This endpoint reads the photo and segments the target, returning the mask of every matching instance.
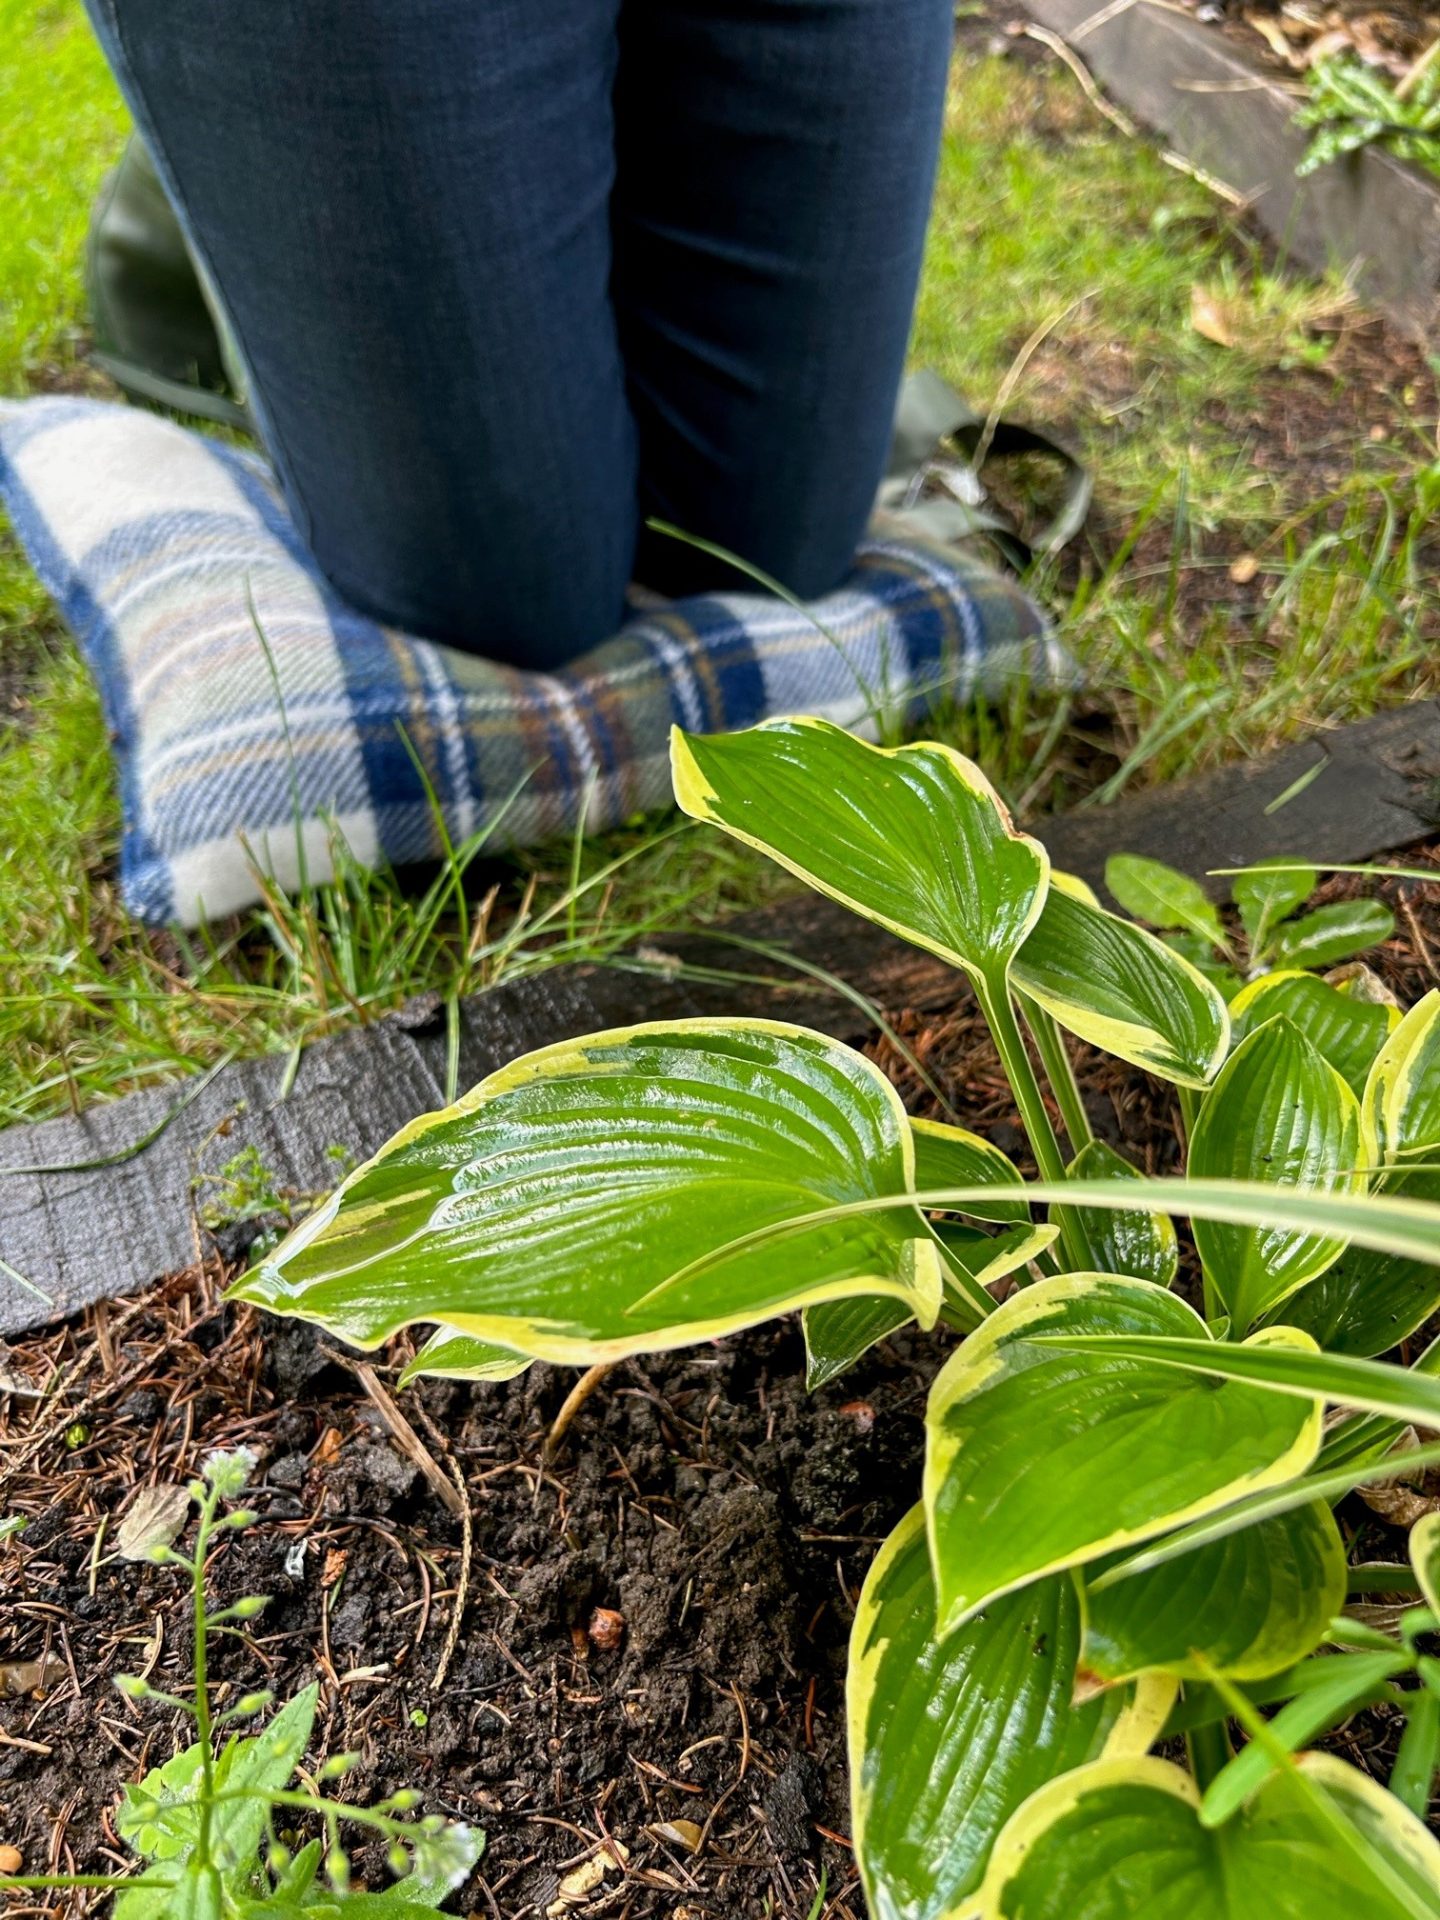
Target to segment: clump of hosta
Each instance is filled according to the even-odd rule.
[[[256,1461],[246,1448],[211,1453],[191,1486],[141,1494],[121,1531],[122,1557],[180,1568],[189,1578],[195,1635],[193,1700],[166,1693],[137,1676],[120,1675],[115,1683],[127,1699],[170,1709],[192,1720],[197,1738],[125,1790],[114,1825],[140,1868],[129,1878],[41,1876],[0,1881],[0,1888],[112,1888],[115,1920],[294,1920],[420,1920],[466,1880],[484,1848],[483,1833],[437,1816],[409,1819],[421,1796],[406,1789],[371,1807],[354,1807],[291,1785],[312,1733],[319,1688],[311,1685],[272,1715],[257,1734],[219,1738],[225,1728],[257,1718],[274,1704],[268,1689],[245,1694],[223,1714],[213,1711],[207,1656],[214,1635],[238,1631],[265,1610],[265,1596],[249,1596],[212,1613],[205,1602],[205,1567],[218,1535],[252,1525],[256,1515],[236,1506]],[[341,1828],[348,1823],[386,1842],[396,1884],[380,1893],[353,1889]],[[358,1754],[340,1754],[317,1767],[318,1780],[340,1780],[358,1764]],[[176,1547],[193,1505],[197,1519],[192,1552]],[[308,1822],[321,1833],[302,1845],[281,1837]]]
[[[963,1127],[912,1120],[873,1063],[819,1032],[766,1020],[661,1022],[585,1037],[518,1059],[447,1110],[413,1122],[237,1286],[237,1294],[371,1348],[416,1322],[434,1325],[413,1373],[501,1378],[539,1359],[579,1365],[701,1341],[799,1309],[814,1383],[832,1378],[907,1322],[965,1335],[933,1383],[918,1503],[877,1554],[856,1609],[848,1690],[856,1853],[875,1920],[1391,1920],[1440,1912],[1440,1849],[1420,1821],[1440,1751],[1434,1540],[1413,1562],[1355,1576],[1416,1600],[1391,1636],[1353,1617],[1334,1505],[1351,1487],[1397,1470],[1387,1454],[1440,1422],[1440,1347],[1407,1366],[1384,1360],[1440,1303],[1440,993],[1409,1009],[1282,961],[1317,955],[1295,882],[1264,873],[1242,892],[1248,985],[1105,908],[1013,823],[978,768],[940,745],[876,750],[819,721],[785,721],[723,738],[675,736],[675,792],[685,811],[765,851],[812,886],[955,966],[985,1014],[1040,1176],[1029,1183],[994,1145]],[[1092,1134],[1065,1038],[1070,1034],[1170,1086],[1188,1146],[1185,1176],[1151,1180]],[[1300,1751],[1375,1700],[1407,1716],[1401,1758],[1387,1787],[1337,1758]],[[1195,1302],[1179,1293],[1176,1214],[1188,1217],[1204,1289]],[[1404,1455],[1406,1472],[1440,1460],[1431,1446]],[[1188,1768],[1151,1751],[1183,1739]]]

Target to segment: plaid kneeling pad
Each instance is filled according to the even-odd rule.
[[[741,728],[777,714],[806,712],[860,728],[877,709],[914,720],[938,702],[996,693],[1018,674],[1039,685],[1071,680],[1070,661],[1020,587],[967,558],[893,538],[869,540],[843,588],[803,612],[764,595],[718,594],[638,607],[619,634],[558,673],[527,673],[393,631],[344,606],[308,559],[262,462],[138,409],[78,400],[40,398],[0,405],[0,497],[37,572],[73,631],[98,682],[119,765],[124,825],[121,873],[125,903],[144,920],[196,924],[258,900],[257,863],[287,888],[298,883],[300,837],[311,879],[327,879],[335,828],[364,863],[424,861],[441,853],[434,810],[414,763],[421,762],[455,843],[494,823],[495,846],[534,843],[573,827],[583,805],[588,828],[611,826],[669,799],[668,734],[672,722],[706,732]]]

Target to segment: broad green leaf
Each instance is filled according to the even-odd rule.
[[[1164,944],[1172,951],[1191,964],[1215,987],[1227,1004],[1243,984],[1234,967],[1218,956],[1211,942],[1205,937],[1184,931],[1171,931],[1164,934]]]
[[[1254,1387],[1177,1393],[1165,1367],[1141,1362],[1078,1364],[1045,1338],[1086,1334],[1199,1336],[1204,1348],[1212,1344],[1198,1315],[1175,1295],[1143,1281],[1101,1274],[1073,1274],[1039,1282],[1002,1305],[947,1363],[932,1388],[928,1410],[924,1493],[939,1594],[940,1632],[949,1632],[994,1598],[1041,1576],[1098,1558],[1130,1542],[1139,1542],[1306,1470],[1319,1448],[1321,1407]],[[1258,1343],[1303,1338],[1280,1331],[1255,1336]]]
[[[1302,1755],[1295,1771],[1272,1775],[1251,1803],[1219,1830],[1201,1826],[1195,1783],[1179,1767],[1154,1757],[1102,1760],[1042,1787],[1011,1820],[996,1845],[978,1908],[982,1920],[1236,1920],[1431,1920],[1440,1908],[1440,1848],[1421,1822],[1368,1777],[1328,1754]]]
[[[492,1382],[504,1382],[526,1371],[533,1363],[532,1357],[489,1341],[472,1337],[453,1327],[441,1325],[437,1328],[400,1374],[398,1384],[403,1388],[422,1376]]]
[[[1400,1022],[1399,1009],[1350,995],[1310,973],[1294,970],[1265,974],[1242,989],[1230,1003],[1233,1039],[1236,1045],[1270,1019],[1280,1014],[1288,1018],[1359,1096],[1363,1094],[1372,1065],[1391,1032]]]
[[[1085,1041],[1171,1081],[1194,1088],[1209,1085],[1224,1059],[1229,1043],[1227,1008],[1218,992],[1193,965],[1144,929],[1075,897],[1062,876],[1056,876],[1037,922],[1011,966],[1011,980],[1015,989],[1044,1008],[1061,1025]]]
[[[852,1631],[847,1689],[854,1841],[870,1914],[877,1920],[945,1920],[978,1888],[999,1829],[1032,1791],[1060,1773],[1104,1755],[1142,1753],[1158,1733],[1175,1687],[1153,1680],[1075,1705],[1070,1695],[1079,1641],[1079,1607],[1071,1579],[1059,1574],[997,1600],[956,1632],[938,1641],[934,1635],[935,1597],[922,1509],[917,1506],[878,1552],[863,1587]]]
[[[1190,1142],[1188,1173],[1197,1179],[1248,1178],[1268,1184],[1350,1192],[1363,1190],[1368,1152],[1362,1141],[1359,1103],[1346,1082],[1289,1020],[1279,1016],[1256,1029],[1236,1048],[1205,1099]],[[1245,1328],[1324,1271],[1343,1249],[1341,1240],[1297,1233],[1279,1225],[1254,1229],[1196,1219],[1193,1230],[1197,1250],[1236,1328]]]
[[[1440,1614],[1440,1513],[1427,1513],[1412,1528],[1409,1539],[1409,1556],[1426,1603],[1435,1613]]]
[[[1281,860],[1273,862],[1263,862],[1234,877],[1233,896],[1254,955],[1264,953],[1274,928],[1304,904],[1317,885],[1319,876],[1314,868]]]
[[[156,1885],[147,1885],[149,1874],[116,1894],[113,1910],[114,1920],[222,1920],[223,1909],[220,1876],[215,1868],[191,1860],[159,1868],[153,1875]]]
[[[1381,1362],[1318,1352],[1308,1337],[1282,1326],[1269,1329],[1241,1345],[1178,1334],[1100,1330],[1043,1329],[1035,1338],[1068,1351],[1126,1357],[1237,1382],[1261,1383],[1275,1391],[1380,1413],[1420,1426],[1440,1428],[1440,1378]],[[988,1334],[999,1319],[998,1312],[981,1332]]]
[[[980,770],[951,748],[927,743],[889,749],[870,746],[832,724],[814,719],[786,719],[727,735],[672,734],[672,770],[677,801],[684,812],[758,848],[828,896],[964,970],[973,979],[999,980],[1041,912],[1048,882],[1049,859],[1040,843],[1014,830],[1009,814]]]
[[[966,1208],[974,1217],[1007,1224],[1029,1222],[1030,1212],[1019,1171],[1000,1149],[968,1130],[932,1120],[912,1119],[910,1123],[913,1137],[916,1189],[988,1184],[1019,1189],[1018,1197]]]
[[[1109,1212],[1070,1210],[1078,1232],[1085,1240],[1088,1262],[1092,1270],[1132,1276],[1167,1288],[1174,1280],[1178,1266],[1178,1245],[1173,1223],[1167,1215],[1147,1211]],[[1087,1143],[1068,1169],[1073,1178],[1143,1178],[1139,1171],[1106,1144],[1097,1140]]]
[[[1440,1444],[1385,1458],[1342,1461],[1327,1466],[1323,1449],[1316,1469],[1283,1485],[1245,1498],[1175,1532],[1086,1576],[1091,1591],[1104,1590],[1245,1529],[1319,1500],[1333,1503],[1360,1485],[1408,1475],[1427,1466],[1440,1466]],[[1389,1438],[1381,1443],[1381,1452],[1392,1443]]]
[[[1367,1193],[1271,1186],[1255,1180],[1147,1177],[1142,1197],[1129,1179],[1032,1180],[1024,1187],[1029,1202],[1131,1212],[1141,1196],[1152,1208],[1231,1225],[1332,1237],[1400,1256],[1440,1264],[1440,1205]],[[740,1234],[696,1264],[700,1267],[817,1227],[867,1213],[919,1206],[967,1214],[993,1205],[990,1187],[933,1188],[825,1208],[798,1219]]]
[[[1318,1647],[1346,1597],[1345,1551],[1329,1506],[1314,1502],[1240,1530],[1145,1573],[1097,1590],[1081,1575],[1084,1636],[1080,1663],[1084,1674],[1107,1686],[1153,1669],[1188,1679],[1206,1678],[1212,1669],[1239,1679],[1260,1679],[1294,1664]]]
[[[947,1278],[945,1311],[947,1319],[971,1329],[985,1317],[974,1310],[974,1292],[1022,1267],[1055,1242],[1057,1230],[1052,1226],[1028,1223],[991,1234],[944,1223],[936,1231],[944,1251]],[[812,1391],[840,1375],[875,1344],[914,1319],[906,1304],[885,1297],[855,1298],[820,1303],[806,1308],[802,1316],[807,1346],[807,1388]],[[965,1272],[974,1284],[963,1294],[956,1293],[950,1276],[957,1270]]]
[[[1400,1258],[1355,1246],[1347,1247],[1327,1271],[1276,1309],[1274,1316],[1309,1333],[1323,1350],[1360,1357],[1372,1357],[1390,1351],[1428,1320],[1440,1303],[1440,1270],[1417,1260]],[[1415,1174],[1405,1178],[1406,1187],[1418,1187],[1423,1179],[1426,1197],[1440,1198],[1440,1178]]]
[[[1272,952],[1277,967],[1306,967],[1317,970],[1332,966],[1390,938],[1394,931],[1394,915],[1381,903],[1370,899],[1329,904],[1277,929]]]
[[[1432,1164],[1440,1155],[1440,992],[1430,992],[1400,1021],[1394,1009],[1385,1009],[1394,1027],[1374,1062],[1363,1094],[1362,1121],[1381,1169],[1376,1183],[1386,1192],[1431,1201],[1440,1200],[1440,1172]],[[1312,1332],[1323,1349],[1366,1357],[1390,1350],[1426,1321],[1440,1303],[1440,1271],[1424,1262],[1352,1245],[1316,1283],[1284,1306],[1283,1318]]]
[[[819,1034],[769,1021],[693,1020],[601,1033],[532,1053],[487,1079],[452,1107],[408,1125],[233,1291],[273,1311],[301,1315],[366,1348],[414,1321],[438,1321],[465,1335],[553,1361],[580,1363],[693,1343],[823,1299],[882,1294],[903,1300],[924,1326],[935,1323],[944,1273],[938,1239],[914,1206],[832,1221],[747,1252],[721,1253],[740,1226],[776,1225],[836,1204],[911,1191],[914,1165],[911,1125],[886,1078],[859,1054]]]
[[[1440,990],[1431,990],[1399,1022],[1374,1061],[1364,1095],[1365,1114],[1377,1161],[1386,1168],[1404,1167],[1407,1160],[1440,1159]]]
[[[1187,930],[1210,941],[1214,947],[1222,949],[1227,945],[1218,911],[1197,881],[1163,863],[1147,857],[1120,853],[1110,857],[1105,864],[1105,885],[1127,914],[1163,930]]]

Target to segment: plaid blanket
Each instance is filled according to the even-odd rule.
[[[489,827],[496,846],[538,842],[573,827],[583,806],[591,829],[616,824],[668,801],[667,734],[673,721],[698,730],[738,729],[775,714],[806,711],[858,728],[884,715],[912,721],[938,703],[994,694],[1017,674],[1037,685],[1071,678],[1068,658],[1018,585],[957,554],[898,539],[872,538],[843,588],[805,611],[757,594],[724,594],[637,606],[618,635],[558,674],[528,674],[390,630],[340,603],[306,555],[262,461],[137,409],[79,400],[42,398],[0,404],[0,497],[37,572],[75,634],[99,685],[119,767],[124,826],[121,874],[126,904],[143,919],[197,924],[259,899],[258,868],[294,888],[303,844],[310,879],[328,878],[336,829],[362,862],[420,862],[441,853],[436,802],[455,843]]]

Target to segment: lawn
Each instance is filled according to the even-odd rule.
[[[1038,578],[1090,675],[1087,694],[1061,711],[957,714],[949,729],[1026,812],[1081,798],[1093,802],[1433,688],[1440,609],[1421,550],[1439,492],[1433,370],[1356,305],[1343,281],[1292,276],[1257,248],[1225,202],[1096,115],[1070,74],[1021,38],[996,51],[976,20],[964,23],[914,352],[975,399],[1066,432],[1096,466],[1100,490],[1082,551]],[[352,868],[311,900],[272,899],[266,910],[191,943],[137,929],[120,911],[111,876],[119,824],[99,706],[76,656],[12,546],[0,534],[0,813],[6,821],[6,862],[0,869],[0,1123],[45,1114],[244,1050],[289,1046],[428,987],[451,996],[568,954],[601,957],[620,944],[754,900],[770,882],[744,853],[650,822],[601,843],[473,869],[467,910],[447,883],[422,899]],[[0,0],[0,201],[0,394],[94,383],[84,363],[80,259],[89,201],[123,137],[125,115],[75,1]]]

